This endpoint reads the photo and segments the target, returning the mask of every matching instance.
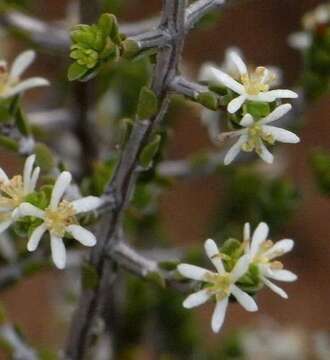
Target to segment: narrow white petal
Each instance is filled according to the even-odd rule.
[[[292,109],[292,105],[290,104],[282,104],[276,108],[268,115],[261,120],[260,121],[259,123],[262,124],[266,124],[274,121],[277,120],[283,116]]]
[[[55,208],[57,207],[61,199],[71,182],[72,178],[72,176],[70,172],[66,171],[63,171],[59,176],[56,181],[52,192],[50,204],[50,207]]]
[[[211,296],[210,292],[205,289],[204,289],[190,295],[185,299],[182,306],[188,309],[204,304]]]
[[[260,141],[260,152],[258,152],[259,157],[264,161],[269,164],[272,164],[274,159],[274,158],[272,154],[267,148],[261,140]]]
[[[264,284],[268,287],[274,292],[283,298],[286,299],[288,298],[288,296],[285,291],[267,279],[265,278],[263,278],[263,280]]]
[[[10,73],[10,77],[15,78],[19,78],[27,68],[31,65],[35,58],[35,52],[32,50],[27,50],[18,55],[14,61],[11,67]]]
[[[267,125],[263,125],[262,128],[265,133],[272,135],[275,140],[280,142],[287,143],[298,143],[300,142],[300,138],[295,134],[285,129]]]
[[[206,275],[211,273],[209,270],[193,265],[182,263],[184,264],[178,264],[177,269],[181,275],[192,280],[205,281],[205,277]]]
[[[225,165],[229,165],[237,156],[241,150],[241,146],[247,141],[247,136],[245,135],[241,135],[237,142],[229,149],[224,159],[224,163]]]
[[[51,249],[52,257],[53,261],[57,268],[61,269],[65,269],[66,259],[66,250],[64,244],[63,239],[52,234],[51,237]]]
[[[290,34],[288,40],[289,45],[294,48],[300,50],[304,50],[310,47],[312,43],[312,35],[307,32],[298,32],[296,33]]]
[[[267,238],[269,232],[269,228],[267,224],[263,222],[261,222],[257,227],[254,232],[252,237],[250,253],[251,259],[252,260],[255,256],[259,250],[260,246]]]
[[[249,127],[250,126],[254,123],[254,119],[251,114],[245,114],[240,122],[240,125],[245,127]]]
[[[282,239],[274,244],[264,255],[269,259],[272,259],[282,255],[286,253],[291,251],[294,245],[294,241],[291,239]]]
[[[227,111],[232,114],[238,111],[246,100],[246,94],[245,96],[244,94],[237,97],[230,101],[227,107]]]
[[[250,222],[249,224],[248,222],[244,224],[243,233],[243,240],[246,241],[250,240],[251,232]]]
[[[203,63],[201,67],[199,72],[198,79],[200,81],[211,82],[215,80],[213,73],[211,69],[216,67],[216,65],[214,63],[210,62],[205,62],[207,63]]]
[[[30,186],[31,176],[33,168],[34,163],[36,158],[37,157],[33,154],[28,157],[25,162],[23,173],[23,174],[24,194],[28,194],[30,191]]]
[[[283,269],[278,270],[274,269],[269,269],[267,272],[266,276],[269,278],[279,281],[288,282],[292,282],[297,280],[297,275],[290,271]]]
[[[253,297],[248,294],[235,285],[233,285],[232,290],[232,294],[236,299],[241,306],[245,308],[244,309],[250,312],[254,312],[258,310],[258,307]]]
[[[18,208],[17,215],[15,216],[19,217],[30,216],[36,217],[42,219],[44,218],[44,211],[29,203],[22,203]]]
[[[1,222],[0,223],[0,234],[1,234],[8,229],[13,222],[10,218],[9,220],[8,220]]]
[[[79,225],[71,225],[66,228],[69,233],[71,233],[74,238],[78,241],[85,246],[91,247],[95,245],[96,243],[96,238],[93,233],[92,233],[86,229]]]
[[[35,87],[47,86],[49,85],[49,81],[43,78],[35,77],[23,81],[19,83],[15,86],[9,89],[4,95],[4,97],[11,97],[18,94]]]
[[[71,203],[73,206],[75,210],[76,214],[90,211],[94,210],[102,205],[103,201],[101,198],[93,196],[89,196],[74,201]]]
[[[291,90],[283,89],[277,89],[275,90],[271,90],[266,93],[273,95],[276,99],[279,98],[297,98],[298,96],[298,94]]]
[[[30,182],[30,185],[29,192],[33,192],[35,190],[36,186],[40,173],[40,167],[36,167],[33,172],[32,175]]]
[[[8,177],[2,168],[0,168],[0,181],[7,182],[9,181],[9,178]]]
[[[227,87],[236,93],[241,94],[245,93],[244,92],[244,86],[235,80],[230,76],[227,74],[216,68],[211,68],[210,71],[213,75],[215,80],[219,82],[223,86]]]
[[[211,239],[207,239],[205,242],[204,247],[207,255],[217,270],[220,274],[224,273],[225,271],[219,250],[215,242]]]
[[[223,324],[225,317],[226,312],[228,305],[228,297],[227,297],[221,301],[217,302],[212,316],[211,325],[213,332],[218,333],[220,330]]]
[[[250,263],[250,257],[247,253],[246,255],[241,256],[238,260],[231,272],[231,278],[233,283],[234,283],[242,277],[248,270]]]
[[[244,62],[237,52],[235,51],[230,51],[229,56],[230,60],[236,65],[237,69],[241,75],[247,74],[247,68]]]
[[[46,232],[47,228],[45,224],[41,224],[35,229],[31,235],[27,244],[27,250],[31,252],[35,251],[36,250],[43,235]]]

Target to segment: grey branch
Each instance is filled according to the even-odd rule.
[[[158,54],[152,81],[152,89],[160,101],[159,113],[150,119],[136,120],[129,139],[121,154],[121,157],[113,178],[108,188],[107,192],[114,195],[115,205],[109,214],[104,215],[99,226],[98,243],[91,253],[90,265],[95,268],[99,276],[99,285],[94,289],[86,289],[82,292],[78,306],[72,321],[65,354],[67,359],[74,360],[83,360],[90,345],[90,337],[93,324],[104,308],[109,294],[113,290],[111,285],[114,278],[113,268],[106,259],[108,251],[114,248],[121,238],[121,223],[123,212],[132,194],[138,173],[139,163],[139,155],[149,138],[151,133],[156,130],[155,126],[160,123],[168,104],[169,84],[176,75],[184,41],[184,32],[185,0],[164,0],[161,28],[166,30],[170,35],[171,41],[168,47],[161,48]]]
[[[37,353],[32,347],[28,345],[15,329],[13,325],[5,323],[5,324],[0,325],[0,339],[6,343],[11,350],[12,354],[12,360],[36,360],[40,359]]]
[[[35,18],[16,11],[7,11],[9,12],[0,13],[0,25],[6,28],[12,29],[21,33],[31,41],[44,49],[58,52],[66,55],[70,46],[70,40],[67,29],[64,29],[58,26],[48,24]]]
[[[199,94],[203,93],[204,92],[209,92],[208,86],[204,86],[199,84],[195,82],[190,81],[181,76],[176,76],[171,83],[170,86],[173,91],[177,93],[185,96],[192,99],[192,100],[196,100]]]

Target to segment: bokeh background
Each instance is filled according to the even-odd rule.
[[[295,146],[282,146],[277,149],[277,163],[272,167],[263,165],[264,176],[271,177],[280,173],[292,180],[299,190],[300,199],[296,210],[274,238],[290,237],[296,240],[296,249],[285,258],[285,265],[299,275],[299,281],[284,286],[290,296],[288,300],[283,300],[267,290],[258,295],[259,313],[249,314],[236,305],[230,307],[223,333],[215,337],[209,328],[209,321],[213,305],[203,306],[200,312],[203,336],[211,342],[219,342],[230,332],[239,328],[261,328],[264,333],[270,328],[288,336],[288,344],[300,344],[304,358],[309,359],[310,336],[316,333],[330,331],[330,237],[330,200],[318,191],[311,171],[310,160],[311,150],[320,146],[330,149],[329,96],[324,96],[308,107],[304,115],[299,132],[301,143]],[[187,39],[183,59],[183,72],[192,79],[196,77],[200,66],[204,61],[222,62],[225,49],[234,45],[241,48],[249,63],[264,65],[276,65],[283,69],[283,80],[285,88],[298,85],[302,64],[300,53],[289,47],[287,42],[288,34],[299,30],[302,15],[322,1],[311,0],[250,0],[224,10],[213,26],[194,30]],[[212,222],[223,202],[226,189],[222,175],[186,181],[176,181],[171,188],[165,191],[160,198],[161,220],[169,235],[170,243],[181,249],[195,245],[201,245],[207,236],[212,236]],[[64,340],[66,321],[58,316],[58,297],[63,288],[63,274],[57,271],[49,271],[44,274],[35,276],[0,293],[0,301],[6,305],[10,318],[19,324],[32,343],[50,345],[55,348]],[[200,125],[198,106],[185,105],[177,108],[172,118],[173,129],[167,153],[168,158],[180,159],[202,148],[209,148],[210,144],[205,128]],[[37,61],[29,71],[29,75],[36,74],[49,78],[59,90],[69,60],[40,52]],[[62,0],[29,0],[30,13],[45,21],[63,21],[71,2]],[[119,20],[132,21],[158,14],[162,2],[151,0],[125,0],[118,13]],[[66,105],[67,100],[53,95],[51,90],[34,90],[26,99],[26,106],[32,110],[50,105]],[[1,38],[0,55],[11,58],[27,45],[11,36],[6,35]],[[0,150],[0,166],[13,174],[21,163],[13,154]],[[149,352],[147,344],[141,355],[142,359],[157,358]]]

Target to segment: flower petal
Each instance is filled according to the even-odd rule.
[[[265,133],[272,135],[275,140],[280,142],[287,143],[298,143],[300,142],[300,138],[295,134],[285,129],[280,128],[272,126],[264,125],[263,124],[262,128]]]
[[[93,196],[89,196],[73,201],[71,203],[75,210],[76,214],[80,213],[87,212],[94,210],[102,205],[103,201],[101,198]]]
[[[254,312],[258,310],[258,307],[255,301],[252,296],[241,290],[238,286],[234,285],[232,287],[232,294],[236,299],[243,308],[244,306],[244,309],[250,312]]]
[[[221,301],[217,302],[212,316],[211,325],[213,332],[218,333],[220,330],[223,324],[225,317],[226,312],[228,305],[228,296]]]
[[[286,253],[291,251],[294,245],[294,241],[291,239],[282,239],[274,244],[264,255],[270,260],[279,256],[281,256]]]
[[[278,89],[274,90],[271,90],[266,93],[273,95],[275,99],[280,98],[297,98],[298,96],[298,94],[291,90],[283,89]]]
[[[241,135],[237,142],[230,148],[225,156],[224,160],[224,164],[226,165],[229,165],[237,156],[241,150],[241,146],[247,141],[247,135]]]
[[[29,192],[33,192],[35,190],[36,186],[40,173],[40,167],[36,167],[33,172],[32,175],[30,182],[30,185]]]
[[[270,151],[267,148],[262,141],[261,139],[260,142],[260,151],[257,152],[260,158],[264,161],[269,164],[272,164],[274,159],[274,157]]]
[[[271,289],[274,292],[283,298],[286,299],[288,298],[288,296],[285,291],[270,281],[264,277],[262,279],[265,285]]]
[[[214,77],[213,73],[211,69],[214,68],[216,68],[216,66],[214,63],[210,62],[206,62],[202,64],[202,65],[199,72],[198,79],[200,81],[211,82],[215,80]]]
[[[257,227],[254,232],[252,238],[250,252],[251,261],[254,258],[259,250],[261,244],[265,241],[266,241],[269,231],[269,227],[268,226],[265,222],[261,222]]]
[[[205,242],[204,247],[207,255],[217,270],[220,274],[224,273],[225,271],[219,250],[215,242],[211,239],[207,239]]]
[[[44,219],[44,211],[29,203],[22,203],[18,208],[16,217],[32,216],[35,217],[42,219]]]
[[[18,55],[14,61],[11,67],[10,73],[10,77],[14,78],[16,79],[20,77],[27,68],[31,65],[35,58],[36,53],[32,50],[27,50]]]
[[[9,179],[7,175],[3,170],[4,169],[0,168],[0,182],[8,182],[9,180]]]
[[[184,264],[178,264],[177,269],[181,275],[192,280],[205,281],[205,276],[212,273],[208,270],[194,265],[182,263]]]
[[[280,281],[287,282],[292,282],[297,280],[297,275],[290,271],[283,269],[278,270],[274,269],[269,269],[265,275],[266,276],[269,278]]]
[[[0,222],[0,234],[7,230],[13,222],[12,219],[7,220],[2,222]]]
[[[60,174],[55,183],[52,193],[51,197],[50,206],[52,208],[56,208],[58,205],[61,199],[71,182],[72,178],[71,172],[65,171]]]
[[[306,32],[299,32],[291,34],[290,33],[288,40],[289,45],[294,48],[300,50],[304,50],[310,47],[312,43],[312,36],[310,33]]]
[[[244,91],[244,86],[235,80],[230,76],[227,74],[216,68],[210,68],[210,71],[213,75],[215,80],[219,82],[223,86],[227,87],[236,93],[240,94],[244,94],[245,90]]]
[[[292,107],[291,104],[282,104],[276,108],[268,115],[262,119],[261,119],[259,123],[263,125],[274,121],[277,120],[283,116],[289,111],[293,108]]]
[[[36,155],[33,154],[28,157],[25,162],[23,173],[24,195],[30,193],[30,187],[31,175],[33,170],[33,166],[36,158]]]
[[[242,59],[236,51],[230,51],[228,57],[229,55],[229,59],[236,65],[237,69],[241,75],[247,74],[248,70],[247,71],[247,67]]]
[[[79,225],[69,225],[66,229],[75,239],[85,246],[91,247],[95,245],[96,243],[96,238],[93,233],[92,233],[83,227]]]
[[[183,303],[183,307],[189,309],[203,304],[211,297],[211,293],[206,289],[204,289],[197,292],[193,293],[186,298]]]
[[[36,250],[43,235],[46,232],[47,228],[45,224],[41,224],[36,228],[35,229],[31,235],[27,244],[27,250],[31,252],[35,251]]]
[[[57,268],[61,269],[65,269],[66,259],[66,250],[64,244],[63,239],[52,234],[51,237],[51,247],[52,257],[53,261]]]
[[[250,257],[247,253],[246,255],[241,256],[238,260],[231,272],[231,278],[233,283],[234,283],[242,277],[248,270],[250,263]]]
[[[243,241],[247,241],[250,240],[251,232],[251,230],[250,223],[246,222],[244,225],[243,232]]]
[[[246,95],[244,94],[237,97],[230,101],[227,107],[227,111],[232,114],[238,111],[246,100]]]
[[[254,123],[254,119],[251,114],[247,113],[248,114],[245,114],[240,122],[240,125],[244,127],[248,127],[252,125]]]
[[[39,77],[35,77],[23,81],[19,83],[15,86],[9,89],[3,96],[4,98],[8,98],[20,93],[21,93],[32,88],[44,86],[48,86],[49,85],[49,81],[43,78]]]

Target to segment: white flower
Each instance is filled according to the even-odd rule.
[[[240,258],[230,273],[225,270],[218,247],[212,239],[208,239],[205,243],[205,250],[209,258],[215,267],[217,271],[213,272],[197,266],[188,264],[179,264],[177,268],[181,275],[190,279],[205,282],[206,286],[201,290],[190,295],[184,300],[183,305],[186,308],[192,308],[201,305],[211,298],[215,298],[216,304],[211,323],[212,330],[218,333],[223,324],[230,295],[234,296],[239,303],[248,311],[254,312],[258,310],[257,305],[252,297],[242,290],[235,284],[248,270],[250,262],[249,255],[245,255]]]
[[[312,34],[317,28],[322,27],[330,23],[330,4],[321,4],[311,11],[305,14],[302,20],[304,31],[294,33],[289,36],[288,41],[290,46],[299,50],[303,50],[307,49],[311,46],[313,38]]]
[[[24,202],[26,196],[34,191],[37,183],[40,171],[40,167],[33,168],[36,156],[31,154],[26,160],[24,165],[23,178],[21,175],[17,175],[10,179],[8,177],[4,171],[0,167],[0,234],[6,230],[14,221],[15,213],[20,204]]]
[[[250,241],[250,224],[246,223],[244,227],[244,234],[245,250],[250,259],[250,263],[257,265],[259,269],[261,278],[264,284],[277,294],[284,298],[288,298],[287,294],[280,288],[269,280],[270,279],[281,281],[290,282],[297,280],[297,276],[292,272],[283,269],[283,264],[278,261],[272,261],[276,258],[292,250],[294,245],[294,241],[290,239],[283,239],[274,244],[271,240],[267,240],[269,231],[269,226],[265,223],[261,222],[255,230]]]
[[[220,141],[225,138],[229,138],[239,136],[238,141],[230,148],[225,157],[224,161],[225,165],[230,164],[236,157],[241,150],[248,152],[255,150],[262,160],[268,163],[273,163],[273,156],[269,151],[264,144],[265,141],[270,144],[274,144],[275,141],[286,143],[298,143],[300,140],[298,136],[288,130],[268,125],[267,124],[280,118],[290,110],[292,106],[289,104],[283,104],[274,109],[269,115],[257,121],[256,122],[250,114],[245,114],[240,123],[243,129],[238,130],[221,134],[219,137]]]
[[[257,67],[253,72],[249,71],[246,65],[237,52],[231,51],[228,56],[229,56],[232,62],[236,67],[240,76],[237,80],[220,69],[213,67],[208,68],[209,73],[213,75],[213,79],[239,95],[239,96],[230,101],[227,107],[228,113],[236,113],[246,101],[267,102],[272,102],[280,98],[296,98],[298,95],[294,92],[290,90],[276,89],[278,90],[269,90],[273,81],[275,80],[274,74],[265,67]]]
[[[84,245],[90,247],[96,245],[96,239],[94,235],[83,227],[79,225],[76,215],[93,210],[100,206],[103,202],[100,198],[92,196],[85,197],[71,202],[65,200],[61,200],[67,188],[69,187],[72,177],[70,173],[65,171],[61,173],[56,181],[52,192],[49,206],[44,211],[29,203],[25,203],[21,204],[18,210],[18,216],[32,216],[43,220],[42,224],[37,227],[31,235],[27,245],[28,251],[35,251],[37,248],[41,239],[45,232],[49,232],[50,236],[52,257],[55,264],[59,269],[64,269],[66,262],[66,252],[63,239],[67,233]]]
[[[5,99],[13,96],[32,88],[49,85],[48,80],[40,77],[36,77],[30,78],[26,80],[20,81],[20,78],[23,73],[30,65],[35,59],[35,51],[29,50],[24,52],[17,56],[12,65],[10,70],[8,70],[7,62],[3,60],[0,63],[0,99]]]

